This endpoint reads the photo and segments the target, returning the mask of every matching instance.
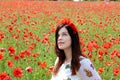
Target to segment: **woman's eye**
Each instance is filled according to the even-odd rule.
[[[63,36],[67,36],[67,34],[63,34]]]

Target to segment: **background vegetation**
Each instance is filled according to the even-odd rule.
[[[67,17],[71,19],[79,29],[80,43],[82,47],[82,51],[84,55],[92,61],[96,69],[102,78],[102,80],[120,80],[120,3],[118,2],[109,2],[111,3],[103,2],[83,2],[79,3],[73,2],[54,2],[32,1],[13,1],[8,0],[10,1],[1,1],[0,4],[0,80],[6,79],[9,80],[50,80],[51,74],[56,57],[54,53],[54,34],[56,27],[57,23],[62,19]]]

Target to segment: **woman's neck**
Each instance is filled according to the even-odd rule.
[[[64,63],[66,63],[71,62],[72,58],[72,52],[71,48],[68,48],[64,50],[66,58],[65,59]]]

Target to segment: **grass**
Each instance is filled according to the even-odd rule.
[[[5,36],[0,40],[0,49],[5,47],[5,51],[1,52],[4,56],[0,58],[0,75],[4,72],[12,78],[12,80],[50,80],[51,76],[51,72],[48,72],[50,67],[53,66],[56,58],[56,56],[54,52],[54,41],[55,43],[54,36],[54,30],[59,20],[66,17],[71,18],[71,19],[79,29],[79,34],[81,38],[82,45],[82,51],[84,48],[83,54],[85,54],[93,63],[96,69],[99,73],[102,78],[102,80],[120,80],[120,64],[119,57],[120,56],[114,55],[112,59],[111,57],[114,50],[118,50],[118,54],[120,54],[120,32],[120,21],[119,23],[120,18],[119,11],[120,13],[119,7],[120,9],[119,2],[112,2],[108,4],[104,2],[83,2],[79,3],[73,2],[53,2],[31,1],[13,1],[15,2],[10,1],[4,2],[6,1],[1,1],[0,4],[1,5],[0,10],[1,13],[0,18],[0,37],[1,35]],[[96,43],[99,47],[98,49],[93,47],[92,48],[92,57],[90,58],[88,54],[89,52],[87,48],[88,44],[88,42],[92,42],[93,41],[97,41]],[[13,73],[14,69],[18,67],[22,69],[22,76],[20,77],[15,77]],[[8,47],[13,46],[15,53],[11,56],[10,57]],[[25,53],[24,57],[21,57],[21,52],[23,51],[26,50],[30,51],[30,56]],[[112,44],[113,45],[109,48],[104,48],[103,44],[107,43],[108,42]],[[31,66],[33,70],[34,71],[30,72],[26,71],[27,66],[28,67]],[[11,67],[8,66],[8,60],[11,60],[14,65]],[[20,58],[17,60],[13,59],[17,54]],[[99,50],[103,51],[103,56],[99,55]],[[38,56],[34,57],[32,56],[36,53],[40,54]],[[114,68],[115,68],[119,69],[119,71],[118,72],[114,71],[113,72]],[[42,68],[42,63],[46,63],[46,65],[44,64],[44,68]],[[103,68],[103,71],[100,72],[100,68]],[[109,51],[106,55],[105,51]],[[109,65],[105,63],[110,63]],[[32,45],[32,49],[30,48]],[[40,62],[39,66],[38,62]],[[114,40],[111,39],[114,38]]]

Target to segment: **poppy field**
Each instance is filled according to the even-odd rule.
[[[70,18],[77,27],[79,32],[80,41],[81,47],[83,54],[93,62],[94,66],[100,75],[102,79],[103,80],[120,80],[120,3],[118,2],[109,2],[111,3],[103,2],[69,2],[39,1],[13,1],[7,0],[9,1],[0,1],[0,80],[50,80],[52,71],[56,57],[55,53],[54,52],[55,38],[54,38],[56,26],[61,19],[66,18]]]

